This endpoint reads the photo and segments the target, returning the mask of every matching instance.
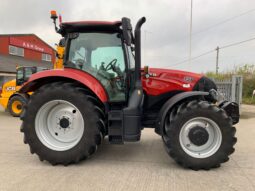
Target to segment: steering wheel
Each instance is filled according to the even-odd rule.
[[[113,59],[110,63],[109,62],[105,68],[106,72],[107,71],[112,69],[114,72],[117,61],[117,59]]]

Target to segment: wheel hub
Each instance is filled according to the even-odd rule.
[[[189,132],[188,136],[192,144],[193,143],[195,145],[200,146],[205,145],[209,138],[209,134],[205,129],[205,128],[199,126],[195,126],[197,127],[192,128]]]
[[[214,154],[219,148],[221,144],[222,140],[222,136],[221,131],[217,123],[210,119],[205,117],[196,117],[187,121],[182,127],[179,136],[180,145],[186,153],[192,157],[197,158],[206,158]]]
[[[22,105],[20,104],[18,104],[17,107],[18,110],[21,110],[22,109]]]
[[[82,115],[78,108],[71,103],[67,101],[61,100],[53,100],[46,103],[41,107],[36,116],[36,125],[35,127],[36,133],[39,139],[44,145],[53,150],[60,151],[64,151],[73,148],[80,140],[83,134],[84,130],[84,120]]]
[[[69,127],[70,126],[70,122],[69,119],[65,118],[61,118],[63,119],[60,119],[60,123],[59,121],[60,127],[65,129]]]

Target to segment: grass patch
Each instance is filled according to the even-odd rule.
[[[255,96],[253,99],[250,97],[246,98],[248,97],[244,97],[242,101],[243,104],[248,104],[255,105]]]

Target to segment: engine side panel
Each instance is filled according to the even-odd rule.
[[[150,78],[143,77],[142,80],[143,84],[143,88],[145,93],[143,109],[143,126],[150,127],[155,127],[155,123],[158,117],[160,111],[165,103],[171,98],[177,95],[177,94],[181,94],[185,92],[192,92],[197,85],[197,84],[203,76],[199,74],[175,70],[159,69],[152,68],[149,72],[150,74]],[[199,91],[199,89],[195,91]]]
[[[147,95],[156,96],[170,92],[175,91],[185,92],[188,91],[192,91],[194,87],[197,82],[202,76],[202,75],[189,72],[186,72],[177,70],[173,70],[161,69],[151,68],[149,72],[150,73],[150,77],[148,78],[142,77],[143,88]]]

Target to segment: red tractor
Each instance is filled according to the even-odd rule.
[[[23,121],[20,131],[24,133],[24,142],[29,144],[31,153],[36,153],[41,161],[45,160],[54,165],[60,164],[67,165],[86,159],[95,153],[105,136],[108,136],[109,143],[116,144],[121,144],[128,142],[140,141],[141,131],[144,127],[154,128],[156,133],[161,136],[167,152],[176,162],[184,167],[196,170],[214,168],[229,160],[229,155],[235,151],[233,147],[237,140],[235,136],[236,129],[232,126],[239,121],[239,108],[236,103],[225,101],[219,102],[217,88],[214,82],[206,77],[199,74],[174,70],[147,68],[141,69],[141,26],[146,22],[144,17],[139,20],[133,33],[130,19],[123,17],[121,21],[113,22],[89,21],[60,23],[59,29],[56,25],[57,14],[53,11],[52,16],[55,25],[56,31],[62,35],[65,41],[64,69],[42,72],[32,75],[27,83],[21,88],[20,92],[34,92],[25,108],[25,113],[20,117]]]

